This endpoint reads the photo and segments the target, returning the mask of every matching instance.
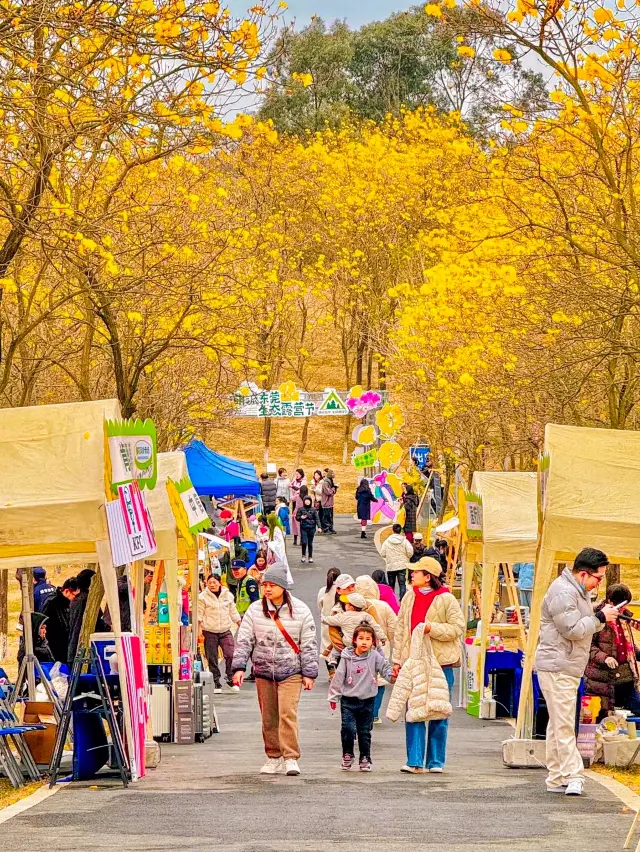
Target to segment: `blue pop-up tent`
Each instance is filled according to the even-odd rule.
[[[256,497],[260,495],[260,486],[254,464],[232,459],[210,450],[204,443],[198,440],[194,440],[184,449],[190,478],[198,494],[210,496],[217,498],[232,497]]]

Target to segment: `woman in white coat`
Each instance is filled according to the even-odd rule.
[[[426,723],[446,721],[452,712],[449,694],[449,686],[442,669],[437,660],[430,637],[425,631],[425,623],[416,626],[412,633],[409,654],[400,671],[390,699],[386,715],[392,721],[396,721],[405,713],[405,724],[426,731]],[[411,742],[412,747],[407,749],[407,764],[402,767],[401,772],[416,774],[424,774],[425,746],[424,738],[414,737]],[[429,766],[429,772],[443,772],[442,767]]]

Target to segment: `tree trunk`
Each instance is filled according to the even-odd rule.
[[[378,362],[378,378],[379,390],[386,390],[387,385],[386,383],[387,381],[386,368],[381,358]]]
[[[605,588],[609,588],[610,586],[615,585],[620,583],[620,578],[621,572],[619,564],[611,564],[607,566],[606,575],[606,583]]]
[[[272,421],[270,417],[266,417],[264,423],[264,428],[263,432],[264,440],[264,461],[266,467],[269,461],[269,454],[271,433],[271,429]]]
[[[345,417],[345,429],[343,439],[343,445],[342,464],[345,465],[347,464],[348,452],[348,443],[351,430],[352,422],[352,418],[350,414]]]
[[[370,390],[372,386],[373,361],[373,354],[370,348],[368,352],[367,369],[367,384],[366,389]]]
[[[306,417],[304,421],[303,427],[296,458],[295,467],[297,468],[301,466],[303,456],[307,446],[310,418]]]
[[[9,571],[0,570],[0,662],[6,658],[7,648],[8,626],[8,585]]]

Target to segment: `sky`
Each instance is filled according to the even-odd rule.
[[[290,22],[295,19],[298,28],[308,23],[313,14],[317,14],[328,22],[338,19],[346,19],[352,28],[357,28],[370,21],[381,20],[387,17],[395,11],[404,10],[415,4],[418,0],[363,0],[288,0],[288,8],[284,14],[285,21]],[[249,0],[231,0],[226,4],[234,14],[243,14],[252,4]]]
[[[389,16],[392,12],[403,10],[415,4],[417,0],[405,2],[401,0],[289,0],[289,7],[285,14],[288,20],[296,20],[297,25],[303,25],[308,22],[312,15],[317,14],[328,22],[337,19],[346,19],[351,27],[356,28],[371,21],[381,20]]]

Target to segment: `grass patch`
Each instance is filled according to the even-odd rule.
[[[32,782],[15,790],[8,779],[0,778],[0,810],[14,804],[30,795],[43,786],[43,782]]]
[[[640,795],[640,766],[635,766],[631,769],[627,770],[622,768],[606,766],[603,764],[593,764],[590,769],[600,774],[611,778],[623,784],[628,787],[636,793]]]

